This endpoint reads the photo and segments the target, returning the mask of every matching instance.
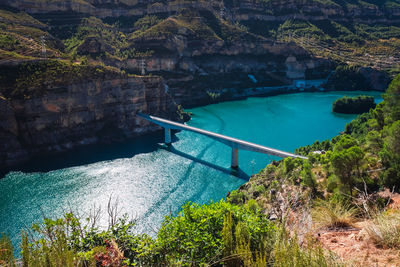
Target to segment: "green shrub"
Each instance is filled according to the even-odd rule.
[[[243,238],[238,236],[239,231],[247,235],[251,252],[259,251],[260,247],[267,252],[271,249],[264,246],[265,240],[272,240],[272,234],[274,230],[274,226],[268,221],[264,215],[258,214],[253,210],[238,206],[222,201],[205,205],[189,204],[184,205],[181,213],[176,217],[166,217],[166,218],[157,236],[157,243],[160,248],[161,253],[167,257],[166,264],[171,259],[176,259],[183,265],[198,265],[205,263],[222,260],[225,252],[225,255],[234,250],[238,243],[237,240]]]
[[[303,147],[297,148],[295,151],[296,154],[298,154],[306,156],[311,152],[316,151],[327,151],[332,149],[333,143],[328,140],[323,140],[325,141],[319,142],[317,139],[312,145],[308,145]]]
[[[389,86],[385,94],[383,95],[385,103],[384,108],[383,107],[385,114],[385,121],[387,124],[400,120],[400,75],[397,75],[393,80]]]
[[[339,179],[342,184],[348,186],[350,197],[352,194],[353,188],[357,181],[357,178],[361,179],[360,168],[361,164],[364,157],[364,151],[360,147],[356,146],[352,146],[351,148],[345,149],[341,151],[337,151],[333,152],[330,158],[334,173]]]
[[[368,133],[366,136],[366,143],[368,150],[374,153],[376,153],[380,151],[382,149],[383,145],[383,140],[380,132],[374,130],[369,132]]]
[[[247,196],[245,193],[239,190],[235,190],[233,191],[232,191],[227,199],[228,202],[234,204],[244,204],[246,201],[248,197]]]
[[[335,152],[339,152],[354,146],[357,146],[358,144],[358,140],[353,137],[349,135],[342,135],[338,137],[333,147],[333,151]]]
[[[303,160],[299,158],[292,158],[288,157],[283,160],[283,162],[281,162],[279,166],[284,175],[286,175],[290,176],[290,175],[292,172],[303,164]]]
[[[369,123],[369,120],[373,119],[373,112],[365,113],[359,115],[353,120],[349,123],[346,124],[345,129],[345,134],[350,135],[355,138],[361,138],[367,134],[370,129]]]
[[[18,44],[18,42],[13,36],[6,34],[0,34],[0,48],[6,50],[14,50]]]
[[[259,213],[260,208],[256,200],[254,199],[250,199],[246,204],[245,206],[247,210],[252,211],[255,215],[258,211]]]
[[[400,188],[400,178],[399,180],[400,174],[400,120],[385,128],[386,130],[384,141],[383,148],[379,155],[381,156],[383,162],[386,167],[386,169],[383,174],[382,181],[382,185],[390,188],[395,187]]]
[[[259,185],[255,186],[254,190],[253,195],[254,196],[264,195],[266,193],[267,189],[265,185],[263,184],[261,185]]]
[[[312,171],[312,167],[311,163],[307,160],[305,160],[302,169],[300,173],[300,176],[302,180],[302,185],[307,186],[305,187],[310,187],[313,193],[315,194],[317,190],[317,183],[314,175]]]

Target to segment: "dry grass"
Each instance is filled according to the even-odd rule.
[[[400,211],[396,210],[390,210],[382,213],[378,214],[374,220],[365,227],[365,229],[369,236],[378,246],[392,248],[400,248]]]
[[[348,204],[338,201],[318,201],[312,210],[311,213],[314,225],[318,228],[324,228],[335,229],[342,228],[351,227],[356,220],[357,209]]]
[[[286,267],[290,266],[297,267],[321,267],[344,266],[341,260],[334,254],[329,251],[323,249],[321,245],[310,236],[301,246],[296,235],[292,236],[283,228],[277,229],[277,238],[274,245],[274,248],[271,254],[273,259],[270,263],[271,266],[278,267]]]
[[[13,251],[13,247],[11,243],[11,241],[7,236],[0,234],[0,266],[3,267],[15,266],[14,261]]]

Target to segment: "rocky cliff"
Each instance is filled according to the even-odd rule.
[[[39,153],[69,150],[77,146],[98,143],[106,143],[119,141],[149,132],[157,130],[157,126],[151,124],[135,116],[137,111],[158,115],[163,117],[177,120],[176,106],[166,92],[166,87],[161,77],[134,77],[122,79],[100,80],[85,83],[73,84],[50,89],[44,96],[27,99],[8,100],[1,96],[0,101],[0,166],[4,168],[24,160]]]
[[[281,42],[246,31],[244,27],[216,17],[213,13],[205,9],[192,10],[184,9],[177,16],[170,17],[143,31],[137,31],[131,35],[129,48],[147,56],[128,58],[123,60],[109,59],[107,64],[138,73],[143,69],[148,72],[156,73],[164,77],[175,100],[186,107],[207,103],[210,98],[207,92],[216,90],[255,87],[286,85],[291,85],[294,79],[306,79],[306,70],[321,70],[320,77],[325,77],[334,64],[321,58],[315,58],[302,47],[293,42],[287,43]],[[256,79],[249,79],[248,74]]]

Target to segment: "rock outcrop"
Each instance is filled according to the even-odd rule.
[[[7,100],[0,96],[0,164],[2,168],[15,164],[40,153],[63,151],[69,150],[75,147],[89,144],[114,142],[141,135],[160,128],[139,118],[135,114],[139,111],[177,120],[178,116],[176,106],[166,92],[166,86],[160,77],[139,77],[74,84],[53,89],[43,96],[24,100]]]

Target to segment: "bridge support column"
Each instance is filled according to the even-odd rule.
[[[171,144],[171,129],[169,128],[165,128],[165,144]]]
[[[238,158],[238,148],[233,148],[232,146],[231,162],[231,168],[236,169],[239,167]]]

